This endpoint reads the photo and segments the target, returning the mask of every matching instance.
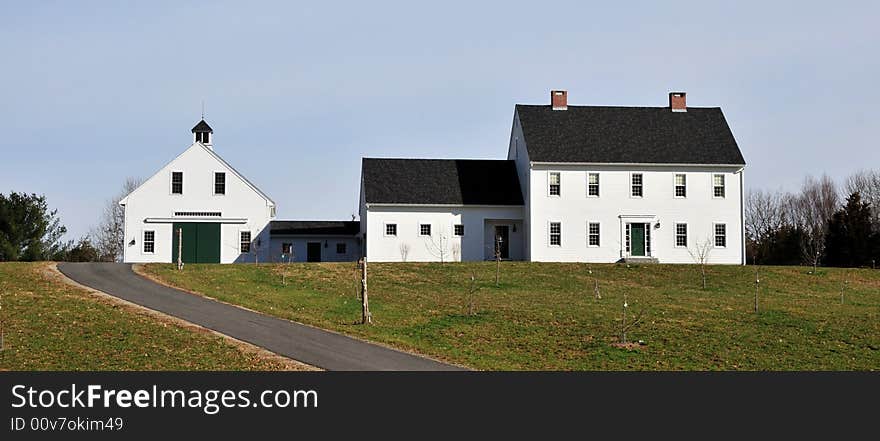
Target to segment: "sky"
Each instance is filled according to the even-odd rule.
[[[192,143],[191,129],[199,120],[203,100],[216,151],[278,203],[278,219],[349,219],[357,210],[361,157],[505,158],[515,104],[547,104],[550,89],[568,89],[570,105],[666,106],[668,91],[686,91],[689,107],[721,107],[747,161],[746,180],[748,188],[796,189],[807,174],[827,174],[838,179],[864,167],[880,168],[880,144],[877,131],[880,66],[880,2],[716,2],[514,2],[258,2],[183,1],[119,2],[0,2],[0,194],[15,191],[42,194],[58,212],[72,239],[87,233],[127,177],[149,177]]]

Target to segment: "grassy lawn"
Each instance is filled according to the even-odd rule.
[[[215,370],[289,369],[295,366],[255,351],[241,348],[220,337],[205,331],[182,327],[166,319],[160,319],[126,306],[121,306],[50,277],[46,272],[47,263],[0,263],[0,293],[2,297],[2,315],[5,346],[0,353],[0,370]]]
[[[143,271],[176,286],[273,315],[326,328],[480,369],[585,370],[627,369],[644,370],[870,370],[880,368],[880,270],[822,269],[815,276],[804,267],[761,267],[760,313],[754,313],[755,267],[709,266],[707,290],[701,290],[697,266],[643,265],[591,265],[600,283],[602,299],[595,299],[587,264],[504,262],[501,287],[494,287],[494,263],[398,264],[371,264],[369,289],[374,326],[355,325],[360,316],[355,264],[297,264],[189,265],[180,273],[167,264],[148,264]],[[630,318],[642,311],[642,323],[629,332],[628,338],[647,343],[633,351],[612,346],[618,338],[624,293],[628,301]],[[476,295],[476,316],[466,313],[466,292],[473,271],[481,288]],[[840,290],[847,279],[844,304],[840,303]],[[287,271],[287,285],[282,285],[280,271]]]

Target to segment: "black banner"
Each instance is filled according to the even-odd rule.
[[[736,434],[761,438],[775,434],[789,438],[798,432],[815,436],[823,433],[840,440],[875,425],[880,376],[873,373],[498,373],[467,372],[437,373],[327,372],[257,373],[133,372],[72,373],[0,372],[3,402],[3,439],[89,439],[161,436],[179,439],[183,436],[233,438],[273,433],[285,435],[283,439],[359,437],[366,438],[421,438],[427,435],[471,439],[482,433],[493,439],[509,435],[549,440],[571,435],[581,439],[617,433],[619,439],[666,434],[699,436],[704,440]]]

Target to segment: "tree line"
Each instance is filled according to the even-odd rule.
[[[130,178],[124,183],[122,191],[106,202],[97,224],[88,234],[76,240],[63,241],[63,236],[67,233],[67,229],[62,223],[57,211],[50,208],[44,195],[11,192],[7,195],[0,194],[0,261],[38,261],[45,260],[82,262],[87,261],[121,261],[124,244],[124,209],[117,203],[124,197],[140,185],[141,180]]]
[[[840,185],[826,175],[819,178],[808,176],[798,190],[793,192],[754,190],[747,194],[745,207],[747,246],[747,258],[750,263],[773,265],[798,265],[850,267],[875,267],[880,260],[880,170],[863,170],[850,175]]]

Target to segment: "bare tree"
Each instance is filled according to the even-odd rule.
[[[461,261],[461,244],[459,243],[454,243],[452,246],[452,255],[453,261]]]
[[[476,294],[480,289],[476,282],[475,272],[472,272],[470,279],[470,283],[467,291],[466,298],[466,303],[468,314],[472,316],[476,314]]]
[[[588,266],[588,273],[593,280],[593,293],[596,299],[602,299],[601,295],[597,276],[595,276],[591,267],[592,266]]]
[[[494,250],[494,255],[496,262],[496,269],[495,284],[498,288],[500,281],[500,275],[502,255],[502,240],[503,240],[501,235],[496,235]]]
[[[636,317],[631,322],[627,323],[627,310],[629,306],[627,302],[626,293],[624,293],[623,298],[623,302],[622,319],[620,329],[620,345],[627,345],[627,332],[634,327],[640,324],[642,320],[642,311],[640,311]]]
[[[399,251],[403,262],[406,262],[410,251],[410,245],[405,243],[401,243],[399,246]]]
[[[869,203],[871,208],[873,224],[879,233],[880,231],[880,170],[861,170],[849,176],[844,185],[846,194],[860,193],[862,200]]]
[[[824,174],[821,178],[807,177],[798,195],[790,199],[791,206],[790,210],[794,223],[804,231],[801,242],[801,250],[803,259],[813,266],[814,275],[825,249],[825,238],[827,233],[829,220],[840,204],[840,196],[836,185],[830,177]]]
[[[754,306],[754,310],[757,314],[758,310],[758,306],[759,284],[760,286],[759,270],[757,266],[756,265],[755,286]]]
[[[430,236],[430,238],[425,240],[426,247],[430,254],[439,259],[442,264],[448,259],[449,252],[448,247],[448,237],[443,232],[435,235]]]
[[[98,252],[100,261],[122,261],[125,244],[125,234],[124,227],[125,209],[118,203],[125,197],[141,185],[143,179],[130,177],[125,180],[120,192],[106,202],[99,222],[90,235],[94,241],[94,245]]]
[[[706,268],[710,255],[714,245],[711,237],[707,237],[705,240],[698,242],[692,247],[688,247],[688,252],[692,258],[700,267],[702,282],[702,288],[706,289],[707,285]]]
[[[766,192],[762,190],[749,191],[746,197],[745,216],[745,227],[747,236],[754,245],[754,258],[756,262],[763,259],[763,253],[771,251],[768,248],[771,243],[772,236],[786,223],[786,215],[784,203],[785,197],[779,192]]]

